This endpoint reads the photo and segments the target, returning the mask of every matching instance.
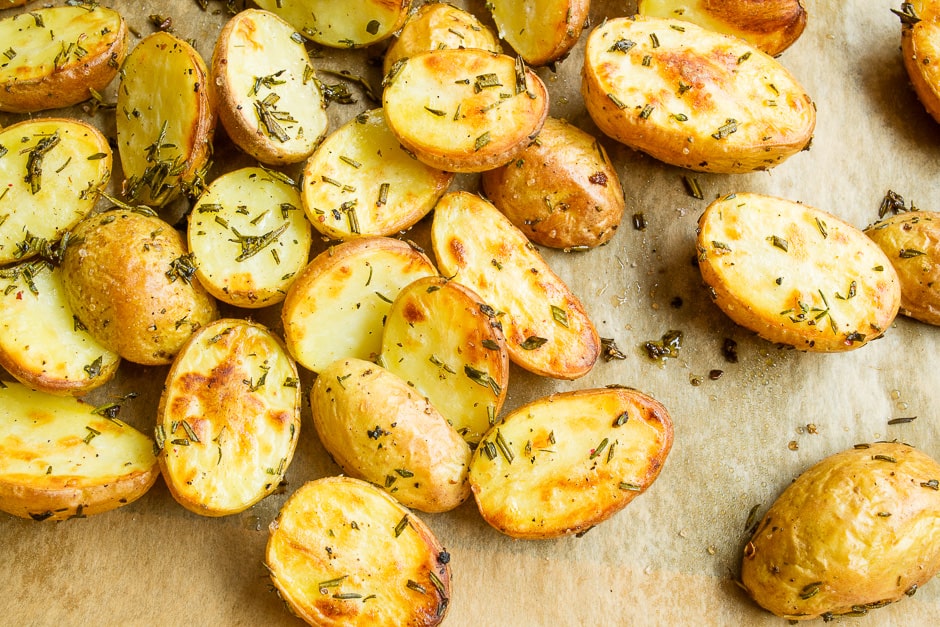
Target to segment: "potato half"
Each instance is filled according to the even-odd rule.
[[[275,13],[292,25],[304,37],[322,45],[338,48],[357,48],[371,45],[388,38],[405,22],[413,0],[360,0],[356,2],[338,2],[334,0],[256,0],[255,4],[262,8]]]
[[[909,3],[911,14],[914,19],[902,19],[901,43],[903,62],[915,91],[926,110],[936,121],[940,123],[940,65],[935,61],[940,58],[940,0],[914,0]]]
[[[432,242],[441,273],[469,287],[494,309],[503,329],[510,357],[517,365],[537,374],[562,379],[576,379],[590,371],[599,355],[600,343],[596,330],[580,300],[551,269],[535,248],[509,220],[485,199],[466,191],[445,194],[436,208],[432,228]]]
[[[777,615],[793,620],[828,619],[844,614],[856,616],[913,594],[940,570],[940,464],[926,454],[899,442],[883,442],[854,448],[823,459],[790,483],[763,517],[744,550],[741,572],[742,586],[758,604]]]
[[[365,482],[349,477],[328,477],[306,483],[291,495],[270,527],[265,560],[271,578],[281,597],[295,614],[311,625],[364,627],[432,626],[442,622],[448,609],[451,593],[450,556],[424,522],[384,492]]]
[[[0,111],[29,112],[70,106],[92,97],[92,90],[102,92],[117,74],[127,52],[128,29],[124,20],[116,10],[95,5],[48,7],[0,19],[0,41],[5,48],[5,60],[0,66]],[[1,1],[0,8],[6,8]]]
[[[608,20],[591,32],[586,45],[581,90],[589,115],[606,135],[667,163],[699,171],[726,173],[746,172],[771,168],[808,146],[815,127],[815,108],[810,98],[791,73],[771,57],[742,40],[677,20],[638,16]]]
[[[698,265],[714,301],[731,319],[768,340],[808,351],[833,352],[856,349],[883,335],[897,315],[901,296],[898,276],[885,253],[859,229],[828,213],[793,201],[751,193],[738,193],[723,197],[709,205],[699,222]]]
[[[540,66],[553,62],[566,56],[578,41],[589,15],[590,0],[491,0],[487,5],[497,26],[500,38],[506,41],[529,65]]]
[[[94,408],[72,397],[53,396],[29,389],[18,383],[0,384],[0,509],[13,515],[36,520],[60,520],[102,513],[133,502],[147,492],[160,474],[151,439],[118,419],[94,413]]]

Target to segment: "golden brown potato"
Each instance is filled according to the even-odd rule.
[[[515,159],[506,165],[483,173],[482,178],[483,190],[492,203],[510,219],[529,239],[538,244],[558,248],[593,247],[609,241],[621,222],[625,203],[619,178],[604,149],[594,137],[563,120],[548,118],[537,138]]]
[[[355,2],[338,2],[334,0],[256,0],[255,5],[277,14],[289,23],[304,37],[322,45],[338,48],[356,48],[368,46],[389,38],[406,20],[413,0],[359,0]]]
[[[271,526],[265,561],[273,583],[291,611],[311,625],[362,627],[432,626],[444,621],[451,595],[450,556],[424,522],[384,492],[372,485],[350,477],[328,477],[305,483],[288,500]]]
[[[0,20],[0,41],[4,47],[5,60],[0,66],[0,111],[29,112],[70,106],[92,97],[92,90],[102,92],[117,74],[127,52],[128,29],[122,16],[115,10],[95,5],[40,8]],[[10,2],[0,2],[0,8],[4,8]]]
[[[935,62],[940,56],[940,0],[913,0],[910,4],[911,19],[902,19],[901,45],[904,65],[919,99],[927,111],[936,121],[940,123],[940,64]]]
[[[940,497],[940,465],[928,455],[900,442],[867,444],[827,457],[804,472],[784,490],[761,520],[744,551],[741,579],[744,589],[761,606],[779,616],[794,620],[829,618],[844,614],[858,615],[913,594],[940,570]]]
[[[219,317],[215,301],[194,278],[195,267],[181,234],[157,216],[119,209],[88,217],[75,228],[72,241],[65,251],[62,268],[68,301],[77,318],[97,340],[129,361],[146,365],[168,364],[184,343],[197,329]]]
[[[808,146],[815,127],[815,110],[812,101],[793,75],[773,58],[740,39],[707,30],[693,24],[676,20],[640,16],[610,19],[590,33],[586,44],[581,91],[589,114],[604,134],[667,163],[704,172],[735,173],[769,169]]]
[[[833,352],[856,349],[883,335],[897,315],[901,295],[898,277],[887,256],[862,231],[830,214],[793,201],[751,193],[737,193],[721,198],[709,205],[699,222],[698,265],[714,301],[731,319],[768,340],[808,351]]]
[[[560,59],[567,55],[577,42],[588,18],[591,0],[491,0],[487,5],[497,26],[500,38],[504,39],[527,63],[536,66],[545,65]]]
[[[912,211],[887,218],[869,227],[865,232],[886,254],[898,274],[901,292],[900,313],[933,325],[940,325],[940,214],[923,211]]]

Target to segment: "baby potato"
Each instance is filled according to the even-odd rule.
[[[519,229],[531,240],[540,245],[557,248],[595,247],[609,241],[621,222],[625,205],[622,187],[617,174],[604,149],[594,137],[560,119],[548,118],[537,138],[512,162],[481,174],[483,190],[492,203]]]
[[[360,0],[356,2],[338,2],[334,0],[256,0],[255,4],[278,15],[294,27],[303,37],[322,45],[337,48],[358,48],[368,46],[389,38],[405,22],[413,0]]]
[[[452,510],[462,503],[470,494],[467,476],[471,453],[469,446],[426,397],[397,376],[371,362],[350,358],[338,360],[321,371],[313,386],[310,397],[314,424],[323,446],[345,473],[383,487],[406,507],[434,513]]]
[[[887,255],[899,277],[901,294],[900,312],[923,322],[940,326],[940,214],[924,211],[912,211],[889,217],[867,228],[865,232]]]
[[[529,65],[539,66],[549,64],[566,56],[577,42],[589,16],[590,0],[491,0],[487,5],[497,26],[500,38],[504,39]]]
[[[883,442],[861,446],[827,457],[804,472],[784,490],[764,516],[744,550],[741,571],[741,584],[754,601],[774,614],[793,620],[827,619],[846,614],[856,616],[913,594],[940,570],[940,493],[938,489],[940,466],[934,459],[904,443]]]
[[[73,240],[66,248],[61,267],[68,302],[77,318],[97,340],[127,360],[144,365],[169,364],[183,344],[197,329],[219,317],[215,301],[193,277],[195,272],[192,256],[187,252],[183,236],[170,225],[154,215],[123,209],[118,209],[87,217],[73,230]]]
[[[940,123],[940,68],[933,60],[940,58],[940,0],[914,0],[901,5],[912,16],[908,19],[902,18],[901,43],[903,62],[915,91],[926,110],[936,121]]]

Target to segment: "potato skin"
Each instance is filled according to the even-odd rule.
[[[936,121],[940,123],[940,64],[933,62],[940,57],[940,0],[913,0],[910,4],[919,21],[912,25],[902,19],[901,44],[903,62],[915,91],[926,110]]]
[[[744,589],[758,604],[777,615],[796,621],[869,610],[899,600],[927,582],[940,568],[940,493],[937,489],[940,466],[933,458],[903,443],[883,442],[854,448],[831,456],[808,469],[786,488],[764,516],[744,551],[741,579]]]
[[[565,57],[576,44],[589,17],[590,0],[492,0],[488,5],[501,36],[529,65],[540,66],[557,61]]]

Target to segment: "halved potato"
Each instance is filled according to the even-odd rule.
[[[158,410],[156,436],[161,471],[173,497],[187,509],[204,516],[221,516],[241,512],[276,490],[292,459],[300,429],[301,392],[296,366],[278,339],[261,325],[242,320],[222,319],[204,327],[194,334],[177,356],[168,375]]]
[[[652,484],[658,476],[672,445],[673,429],[669,413],[659,402],[636,390],[612,387],[554,394],[532,402],[514,411],[488,433],[476,450],[471,463],[470,482],[481,515],[494,528],[513,537],[527,539],[544,539],[582,532],[614,515]]]
[[[476,443],[495,422],[506,396],[509,370],[509,361],[501,326],[493,310],[481,301],[479,296],[458,283],[441,277],[434,276],[419,279],[402,289],[388,314],[384,330],[380,363],[427,397],[466,441]]]
[[[604,133],[623,143],[667,163],[699,171],[726,173],[746,172],[771,168],[808,146],[815,127],[815,108],[809,96],[789,71],[771,57],[738,38],[703,29],[695,24],[669,19],[638,16],[608,20],[591,32],[586,44],[581,91],[590,116]]]
[[[251,167],[233,171],[214,180],[200,197],[189,217],[187,236],[190,251],[195,257],[196,275],[201,284],[217,299],[233,305],[248,308],[258,308],[282,302],[297,273],[307,264],[312,237],[312,229],[302,210],[300,192],[282,175],[260,168]]]
[[[715,302],[731,319],[768,340],[808,351],[831,352],[855,349],[884,334],[897,314],[901,297],[898,277],[887,256],[863,232],[833,215],[793,201],[751,193],[737,193],[721,198],[709,205],[699,222],[698,265]]]
[[[275,13],[288,22],[306,38],[323,45],[338,48],[357,48],[371,45],[388,38],[405,22],[413,0],[360,0],[356,2],[338,2],[334,0],[256,0],[255,4],[262,8]]]
[[[102,513],[133,502],[147,492],[160,474],[151,439],[118,419],[94,413],[94,408],[73,397],[54,396],[31,390],[18,383],[3,383],[0,387],[0,509],[13,515],[36,520],[60,520]]]
[[[118,90],[115,115],[118,148],[125,179],[122,190],[131,203],[160,207],[170,201],[182,191],[197,187],[204,177],[210,156],[216,121],[216,96],[205,62],[191,45],[169,33],[160,31],[141,40],[127,57],[121,71],[121,83]]]
[[[314,424],[323,446],[345,473],[383,487],[405,506],[427,512],[442,512],[452,510],[466,500],[470,493],[467,475],[471,454],[469,446],[423,394],[389,371],[368,361],[351,358],[338,360],[321,371],[313,386],[310,397]]]
[[[467,192],[454,192],[445,195],[437,205],[432,226],[432,242],[441,273],[469,287],[494,309],[503,329],[510,357],[517,365],[537,374],[562,379],[574,379],[587,374],[593,366],[600,352],[600,339],[580,300],[551,269],[525,235],[491,204],[482,198]]]
[[[331,247],[309,263],[292,285],[283,304],[282,317],[285,338],[289,351],[301,365],[316,373],[336,360],[347,357],[374,360],[379,357],[385,320],[393,302],[402,288],[417,279],[438,274],[432,262],[423,254],[405,242],[389,238],[362,238]]]
[[[497,26],[500,38],[506,41],[528,64],[539,66],[553,62],[567,55],[577,42],[589,16],[590,0],[491,0],[487,5]]]
[[[29,112],[70,106],[93,97],[90,90],[102,91],[117,74],[127,52],[128,29],[122,16],[116,10],[95,5],[48,7],[0,19],[0,40],[4,49],[5,60],[0,66],[0,111]]]
[[[331,238],[344,240],[364,236],[389,236],[410,228],[428,213],[453,180],[454,174],[421,163],[405,150],[388,127],[382,109],[374,109],[357,116],[329,135],[305,164],[303,180],[303,206],[309,219],[318,231]]]
[[[264,163],[281,165],[299,162],[307,158],[325,134],[328,126],[325,103],[303,40],[290,25],[275,14],[263,10],[248,9],[238,13],[227,22],[216,43],[212,63],[212,73],[219,96],[219,118],[229,136],[242,150]]]
[[[478,49],[458,49],[425,52],[401,61],[387,76],[383,100],[385,114],[389,127],[403,145],[421,161],[439,169],[456,172],[479,172],[499,166],[513,159],[540,130],[548,112],[548,93],[542,80],[518,59]]]
[[[913,19],[902,19],[901,43],[903,62],[915,91],[926,110],[936,121],[940,123],[940,65],[936,62],[940,57],[940,0],[914,0],[903,5],[909,7]]]
[[[91,211],[111,176],[112,154],[107,138],[93,126],[75,119],[47,118],[20,122],[0,130],[0,180],[4,181],[0,196],[0,265],[30,258],[39,253],[45,245],[56,241]]]
[[[82,394],[103,385],[113,378],[120,362],[120,357],[99,343],[77,320],[68,302],[62,282],[61,270],[44,261],[20,264],[0,271],[0,279],[9,280],[0,293],[0,365],[18,380],[32,388],[55,394]]]
[[[427,626],[439,624],[445,618],[451,595],[450,556],[424,522],[384,492],[365,482],[349,477],[327,477],[306,483],[293,493],[270,526],[265,563],[280,596],[297,616],[312,625],[381,626]]]

